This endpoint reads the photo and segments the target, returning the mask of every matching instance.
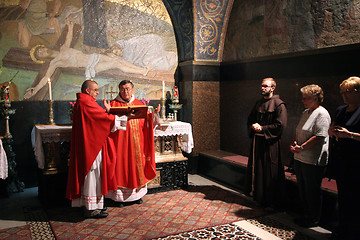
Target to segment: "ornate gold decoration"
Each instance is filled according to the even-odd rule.
[[[162,0],[105,0],[109,2],[114,2],[119,4],[133,8],[143,12],[154,16],[172,25],[172,23],[170,17]]]
[[[35,52],[38,48],[42,47],[46,47],[45,45],[39,44],[35,46],[32,48],[31,48],[30,52],[30,56],[33,61],[37,63],[41,63],[41,64],[45,62],[46,61],[40,60],[38,60],[35,56]]]
[[[220,61],[222,57],[222,53],[224,34],[226,30],[226,26],[227,22],[226,19],[231,9],[233,0],[222,1],[216,0],[201,0],[196,2],[196,15],[194,20],[195,22],[196,41],[195,48],[195,60],[205,60]]]

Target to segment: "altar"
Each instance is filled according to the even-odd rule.
[[[155,154],[156,168],[157,175],[148,185],[149,192],[162,191],[183,188],[187,187],[188,183],[187,168],[187,158],[183,156],[182,152],[191,153],[193,148],[192,126],[188,123],[178,121],[174,121],[165,124],[161,124],[154,127]],[[70,150],[70,146],[72,126],[68,125],[35,125],[32,131],[31,136],[32,145],[39,170],[39,197],[43,200],[48,199],[56,195],[59,196],[59,192],[65,194]]]

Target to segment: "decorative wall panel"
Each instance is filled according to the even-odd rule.
[[[228,13],[231,9],[232,4],[232,0],[228,1],[210,0],[203,0],[199,1],[195,1],[194,15],[195,17],[195,60],[205,60],[222,61],[222,51],[224,38],[226,30],[226,26],[228,17]]]

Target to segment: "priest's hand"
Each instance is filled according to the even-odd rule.
[[[131,112],[127,114],[128,119],[133,119],[137,118],[140,114],[141,113],[140,110],[131,110]]]
[[[106,110],[106,112],[110,113],[109,112],[111,107],[110,102],[111,101],[107,101],[105,97],[105,99],[103,101],[104,106]]]
[[[160,104],[159,104],[154,111],[156,113],[160,112],[161,106],[160,108]]]

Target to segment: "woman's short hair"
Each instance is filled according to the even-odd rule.
[[[339,87],[340,87],[340,90],[345,91],[347,89],[353,90],[352,89],[360,90],[360,78],[356,76],[351,76],[353,77],[350,77],[342,82]]]
[[[301,93],[307,95],[307,96],[316,97],[318,98],[318,103],[322,103],[324,98],[324,93],[321,87],[315,84],[310,84],[312,85],[307,85],[303,87],[300,89]]]

